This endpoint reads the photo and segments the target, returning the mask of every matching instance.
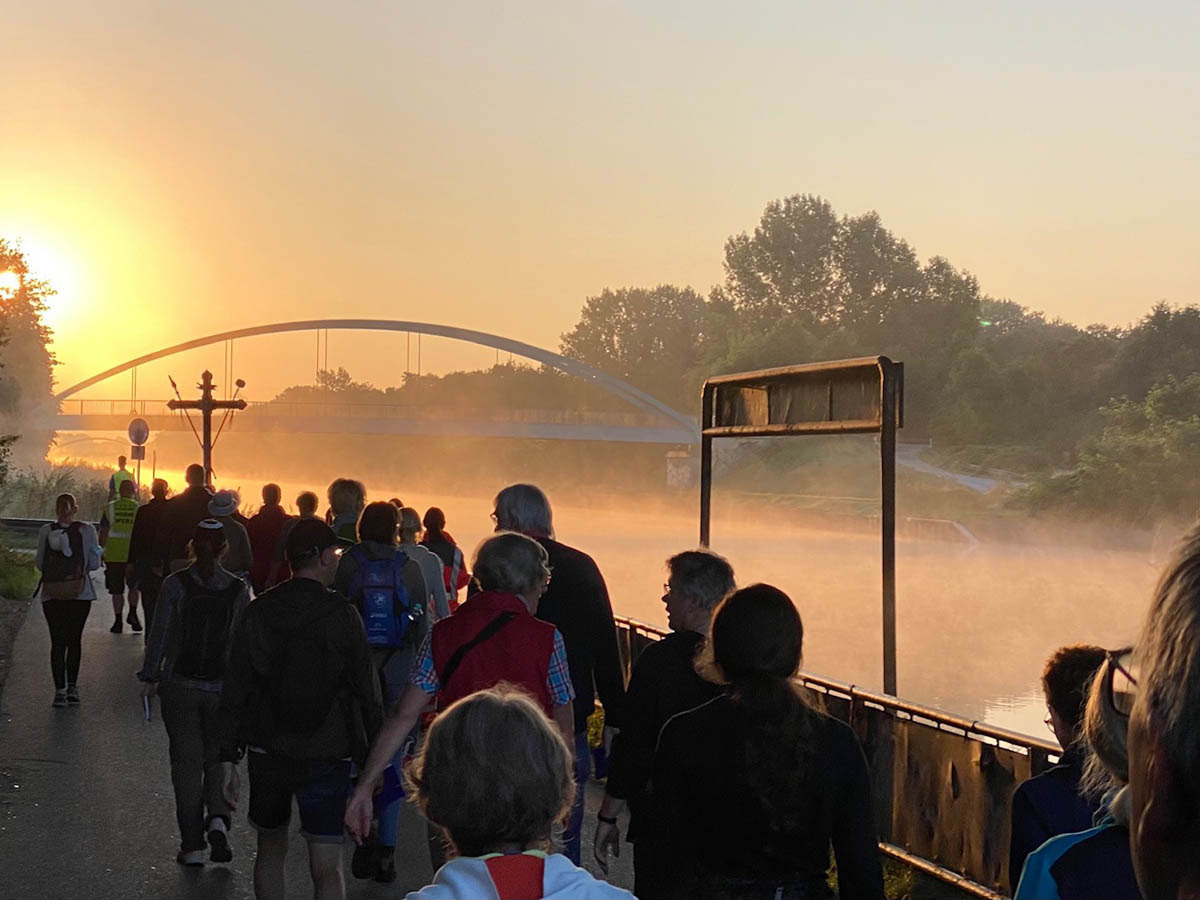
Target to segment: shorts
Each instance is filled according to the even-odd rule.
[[[248,820],[252,827],[261,832],[285,831],[289,823],[294,796],[299,809],[302,835],[311,843],[344,843],[344,817],[351,786],[351,762],[347,760],[294,760],[273,754],[250,751],[247,755],[250,790]]]
[[[114,595],[123,594],[125,590],[125,582],[127,566],[127,562],[105,562],[105,585],[108,592]]]

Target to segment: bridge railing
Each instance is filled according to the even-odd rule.
[[[519,422],[572,425],[603,425],[637,427],[661,427],[666,423],[661,419],[635,412],[600,410],[565,410],[561,409],[445,407],[413,404],[251,401],[239,416],[263,416],[275,418],[340,419],[401,419],[413,421],[434,421]],[[166,416],[177,415],[167,408],[165,400],[71,399],[61,401],[60,416]]]
[[[1019,873],[1008,874],[1012,793],[1018,784],[1057,762],[1059,747],[1046,741],[804,672],[798,680],[816,695],[830,714],[848,723],[860,738],[870,766],[881,852],[980,898],[1001,898]],[[617,617],[620,653],[628,674],[641,651],[667,632],[630,618]]]

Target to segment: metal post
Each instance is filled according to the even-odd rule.
[[[202,395],[201,409],[202,421],[202,440],[203,462],[205,473],[205,485],[212,489],[212,467],[211,463],[212,451],[212,398],[213,388],[211,371],[205,370],[202,375],[201,391]]]
[[[700,489],[701,493],[700,514],[700,546],[707,548],[710,542],[711,493],[712,481],[712,437],[703,433],[712,423],[713,400],[712,395],[713,389],[706,386],[702,392]]]
[[[897,412],[897,380],[893,365],[888,361],[881,361],[881,407],[882,417],[880,433],[881,474],[882,566],[882,632],[883,654],[883,693],[895,696],[897,692],[897,670],[895,580],[895,471]]]

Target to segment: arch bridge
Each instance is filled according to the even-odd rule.
[[[510,338],[464,328],[411,321],[379,319],[312,319],[249,327],[195,338],[131,359],[66,388],[55,396],[60,409],[51,426],[60,431],[124,431],[132,414],[146,418],[153,430],[186,430],[189,426],[181,414],[168,411],[163,401],[72,399],[77,393],[124,372],[136,373],[138,366],[196,348],[263,335],[308,331],[319,332],[333,330],[387,331],[441,337],[492,348],[538,362],[591,383],[628,403],[632,409],[626,413],[561,410],[437,410],[424,407],[334,403],[253,403],[236,417],[236,430],[302,433],[419,434],[472,437],[504,437],[672,444],[698,443],[698,425],[694,418],[676,410],[618,378],[572,358]]]

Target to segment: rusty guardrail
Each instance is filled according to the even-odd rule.
[[[1010,835],[1010,797],[1018,784],[1056,763],[1060,748],[1043,740],[813,674],[801,673],[800,682],[821,697],[828,712],[852,726],[862,743],[871,769],[880,851],[972,895],[990,900],[1006,897],[1011,878],[1007,870]],[[616,616],[619,647],[627,675],[644,647],[666,635],[665,631],[634,619]]]

